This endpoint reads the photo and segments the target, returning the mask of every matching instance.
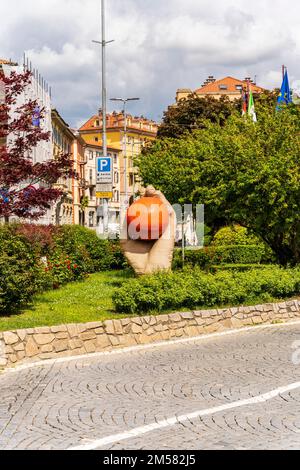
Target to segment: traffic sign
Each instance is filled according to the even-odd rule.
[[[112,158],[108,157],[99,157],[101,158],[97,158],[97,184],[112,184]]]
[[[111,192],[96,192],[96,198],[103,199],[112,199],[113,197],[113,193]]]

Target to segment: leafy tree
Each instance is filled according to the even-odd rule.
[[[250,119],[244,119],[240,116],[234,115],[229,118],[224,125],[207,123],[206,128],[194,132],[181,139],[168,139],[158,140],[151,149],[137,160],[144,183],[157,185],[172,202],[185,202],[204,203],[206,207],[206,223],[214,228],[222,222],[239,224],[249,229],[261,237],[273,250],[282,264],[300,263],[300,218],[299,214],[300,200],[300,112],[298,108],[292,105],[277,112],[268,105],[259,106],[258,121],[255,125]]]
[[[208,120],[214,123],[219,123],[222,125],[234,110],[241,109],[241,100],[232,103],[227,97],[223,97],[219,100],[212,97],[201,97],[195,93],[190,95],[187,99],[180,100],[178,104],[169,107],[167,111],[165,111],[162,124],[161,125],[158,132],[158,137],[163,138],[167,137],[174,138],[179,138],[184,134],[203,127],[205,126],[205,120]]]
[[[0,80],[2,95],[0,102],[0,217],[4,217],[7,222],[10,216],[15,216],[28,219],[39,219],[54,202],[62,195],[61,191],[52,187],[62,176],[74,176],[71,159],[69,154],[62,155],[55,160],[51,160],[43,163],[34,163],[30,157],[34,148],[42,141],[49,141],[50,134],[34,123],[33,117],[38,105],[37,101],[30,100],[16,109],[17,99],[31,82],[31,72],[21,74],[13,73],[8,77],[1,73]],[[44,114],[44,109],[40,109],[40,117],[42,121]]]

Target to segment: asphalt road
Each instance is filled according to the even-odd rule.
[[[293,363],[292,358],[294,342],[300,341],[300,323],[239,331],[229,335],[216,336],[115,354],[81,358],[50,363],[3,373],[0,377],[0,449],[131,449],[163,450],[226,449],[300,449],[300,366]]]

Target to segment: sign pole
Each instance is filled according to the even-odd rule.
[[[103,157],[107,159],[107,101],[106,78],[106,40],[105,17],[105,0],[101,0],[101,14],[102,36],[102,139]],[[109,201],[106,197],[103,200],[103,216],[104,234],[108,233],[109,213],[109,207],[108,209]]]

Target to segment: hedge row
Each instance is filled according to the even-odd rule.
[[[30,302],[34,294],[44,290],[56,288],[68,282],[81,279],[89,273],[111,269],[120,269],[126,265],[119,243],[99,239],[94,231],[78,226],[66,226],[60,227],[16,224],[0,227],[0,314],[11,314]]]
[[[204,269],[209,269],[212,265],[233,264],[251,264],[270,263],[273,259],[272,254],[262,243],[257,245],[239,245],[211,246],[200,249],[193,250],[188,249],[185,253],[185,264],[193,266],[198,266]],[[182,250],[175,250],[173,265],[174,269],[182,268]]]
[[[245,272],[229,271],[220,271],[215,274],[205,273],[198,268],[185,270],[181,272],[167,273],[161,273],[151,276],[147,276],[127,281],[114,295],[114,302],[118,312],[136,314],[143,314],[151,311],[156,312],[185,308],[208,307],[230,305],[239,305],[244,303],[261,302],[269,301],[273,298],[286,298],[298,294],[300,290],[300,268],[284,269],[277,266],[272,266],[261,269],[253,269]]]

